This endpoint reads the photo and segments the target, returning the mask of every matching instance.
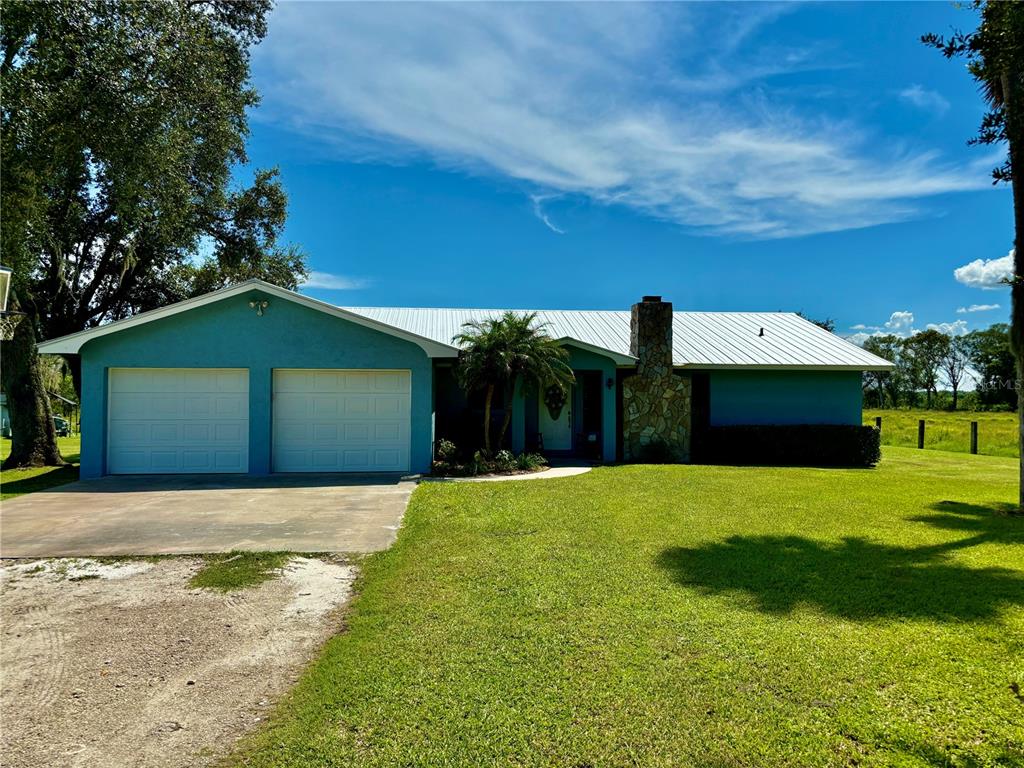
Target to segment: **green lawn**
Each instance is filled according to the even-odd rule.
[[[254,586],[277,576],[288,563],[292,556],[289,552],[256,552],[232,551],[232,552],[207,555],[203,567],[191,577],[189,587],[208,589],[225,592],[235,591]]]
[[[366,559],[346,631],[332,639],[267,725],[241,745],[231,764],[256,766],[818,766],[1024,766],[1024,518],[1005,514],[1015,496],[1016,462],[1011,459],[889,448],[877,470],[647,466],[602,467],[580,477],[538,482],[421,485],[415,492],[396,545]]]
[[[58,438],[58,445],[63,458],[71,464],[64,467],[47,467],[18,470],[9,470],[0,472],[0,500],[46,489],[78,479],[78,465],[80,449],[80,436],[65,438]],[[0,462],[10,454],[11,440],[3,437],[0,441]]]
[[[925,449],[962,452],[969,452],[970,440],[970,421],[979,421],[979,454],[1014,457],[1019,456],[1017,430],[1017,414],[1008,412],[1001,413],[921,410],[873,410],[865,409],[863,413],[864,423],[874,425],[876,415],[883,418],[882,444],[917,448],[918,420],[926,420]]]

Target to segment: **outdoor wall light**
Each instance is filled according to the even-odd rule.
[[[609,377],[606,381],[606,385],[607,389],[612,390],[614,387],[615,383],[613,378]]]
[[[264,314],[264,310],[269,306],[269,302],[266,300],[251,300],[249,303],[249,307],[256,310],[256,315],[262,317]]]

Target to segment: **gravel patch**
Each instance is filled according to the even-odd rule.
[[[246,590],[226,594],[188,588],[188,580],[203,564],[198,558],[175,558],[154,562],[100,563],[88,560],[54,560],[4,563],[0,568],[0,616],[3,636],[0,645],[0,764],[8,767],[85,766],[205,766],[220,760],[236,740],[259,724],[278,698],[287,691],[324,641],[342,628],[342,606],[349,600],[355,567],[305,558],[293,558],[280,577]]]

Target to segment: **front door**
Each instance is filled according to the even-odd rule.
[[[544,449],[548,451],[571,451],[573,446],[572,436],[573,424],[573,394],[571,388],[564,405],[558,414],[553,415],[541,396],[539,406],[539,428],[542,438]]]

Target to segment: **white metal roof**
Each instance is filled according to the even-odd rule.
[[[830,370],[888,370],[893,365],[791,313],[724,312],[675,312],[673,323],[673,363],[678,367]],[[431,357],[454,357],[458,352],[452,341],[466,323],[498,316],[507,310],[493,309],[395,308],[337,307],[258,280],[249,280],[230,287],[122,320],[38,344],[41,353],[74,354],[89,340],[255,290],[284,299],[417,343]],[[631,364],[636,359],[630,356],[630,311],[537,310],[538,320],[554,338],[569,340],[582,347],[606,353],[618,364]]]
[[[677,312],[673,319],[673,364],[678,367],[717,368],[883,370],[893,368],[890,363],[792,313],[762,312]],[[548,333],[556,339],[566,338],[609,352],[618,363],[624,364],[635,360],[630,355],[630,311],[556,310],[512,310],[518,312],[536,312],[539,322],[546,325]],[[507,310],[497,309],[396,308],[344,307],[348,311],[441,343],[450,345],[465,323],[496,317]]]

